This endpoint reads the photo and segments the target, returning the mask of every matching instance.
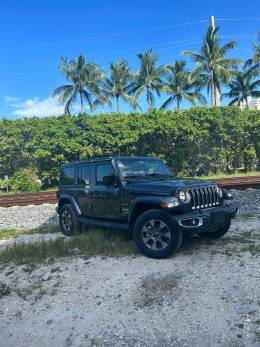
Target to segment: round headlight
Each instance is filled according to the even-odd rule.
[[[190,202],[191,198],[190,193],[187,191],[181,190],[179,193],[179,198],[182,203],[188,204]]]
[[[217,185],[216,189],[217,193],[220,198],[222,198],[223,194],[223,190],[219,187]]]

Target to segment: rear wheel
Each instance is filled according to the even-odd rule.
[[[145,212],[139,216],[135,223],[133,233],[133,238],[141,252],[151,257],[156,258],[165,258],[174,253],[180,248],[182,241],[182,232],[176,228],[171,216],[164,212],[160,210],[152,210]]]
[[[65,204],[61,207],[59,215],[59,222],[61,231],[67,236],[70,236],[78,234],[82,232],[83,228],[82,224],[77,220],[77,216],[73,208],[70,204]]]
[[[229,221],[226,225],[220,228],[213,232],[204,232],[197,234],[201,237],[206,238],[219,238],[225,235],[228,231],[230,227],[231,222]]]

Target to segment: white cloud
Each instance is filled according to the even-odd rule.
[[[30,117],[35,116],[42,117],[52,115],[59,115],[64,113],[64,105],[61,104],[58,99],[58,96],[54,97],[50,96],[44,99],[40,99],[39,97],[34,97],[30,99],[22,100],[22,101],[18,98],[9,96],[4,99],[10,104],[10,106],[15,110],[11,113],[19,117]],[[76,113],[80,111],[79,104],[75,104],[72,108],[72,113]]]

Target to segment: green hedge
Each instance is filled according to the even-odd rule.
[[[154,111],[143,114],[134,113],[130,114],[102,114],[94,116],[82,115],[39,118],[35,117],[26,119],[10,120],[4,119],[0,120],[0,178],[5,174],[12,176],[19,168],[28,167],[35,167],[38,171],[41,178],[55,182],[60,163],[102,155],[156,155],[165,160],[175,172],[180,174],[190,169],[193,173],[198,166],[203,166],[210,172],[222,171],[229,164],[236,168],[243,165],[250,171],[254,162],[260,163],[260,111],[244,110],[234,107],[209,108],[205,107],[195,107],[188,110],[162,112]]]

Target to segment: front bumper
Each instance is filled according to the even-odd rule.
[[[198,233],[206,231],[214,231],[225,225],[233,218],[239,213],[239,209],[237,205],[233,203],[226,202],[223,206],[216,207],[194,211],[185,214],[173,215],[172,217],[177,227],[183,231],[189,233]]]

